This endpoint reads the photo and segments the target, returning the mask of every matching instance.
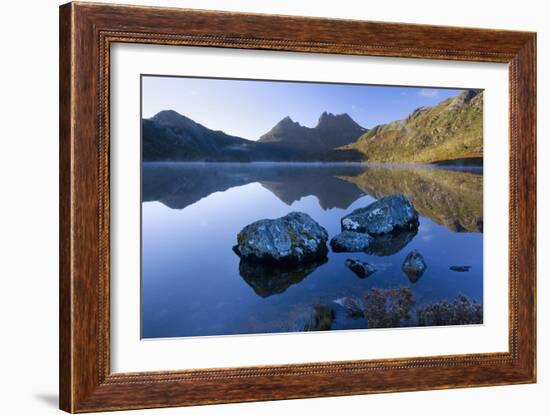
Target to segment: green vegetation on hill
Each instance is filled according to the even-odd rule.
[[[363,160],[371,162],[393,162],[397,163],[436,162],[450,160],[483,158],[483,91],[468,90],[453,98],[450,98],[433,107],[420,107],[413,111],[406,119],[375,127],[364,134],[354,143],[341,147],[342,150],[355,150],[362,154]]]
[[[415,110],[405,119],[377,126],[370,130],[361,127],[347,114],[336,115],[324,112],[315,127],[311,128],[300,125],[289,117],[285,117],[257,141],[253,141],[212,130],[174,111],[169,110],[160,112],[152,118],[142,120],[142,160],[209,161],[248,162],[253,161],[296,161],[347,162],[355,161],[409,163],[451,163],[457,160],[465,160],[469,163],[479,163],[483,156],[483,95],[481,91],[468,90],[433,107],[422,107]]]

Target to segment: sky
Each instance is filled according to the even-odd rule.
[[[314,127],[323,111],[336,114],[347,113],[362,127],[371,128],[377,125],[404,118],[416,108],[422,106],[433,106],[445,99],[459,94],[462,90],[424,87],[408,87],[269,81],[153,76],[142,76],[142,117],[149,118],[163,110],[173,110],[213,130],[221,130],[228,134],[255,140],[267,132],[278,122],[287,116],[307,127]]]

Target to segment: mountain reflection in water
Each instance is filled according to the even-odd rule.
[[[366,194],[377,199],[392,194],[402,193],[410,199],[421,216],[427,217],[453,231],[460,232],[483,232],[483,182],[482,169],[468,168],[464,170],[439,168],[428,166],[412,167],[408,166],[374,167],[359,164],[273,163],[144,163],[142,178],[143,201],[159,201],[172,209],[182,209],[216,192],[225,191],[231,188],[257,182],[289,206],[294,202],[306,196],[315,196],[322,209],[347,208],[355,201]]]
[[[412,202],[419,214],[447,227],[455,232],[483,232],[483,177],[480,169],[471,169],[467,171],[447,170],[439,168],[392,168],[370,167],[360,174],[341,178],[356,185],[361,190],[377,199],[391,194],[404,193]]]
[[[483,170],[474,168],[459,169],[424,166],[367,166],[363,164],[313,163],[164,163],[142,164],[142,337],[147,338],[284,332],[302,330],[312,319],[312,311],[323,307],[335,310],[331,329],[367,328],[364,319],[349,319],[340,304],[347,298],[361,299],[371,289],[409,289],[415,302],[408,321],[400,322],[400,326],[416,326],[416,310],[434,304],[451,304],[460,293],[480,303],[483,298]],[[401,192],[411,200],[420,216],[420,225],[417,231],[377,238],[368,251],[359,253],[330,252],[325,260],[289,268],[280,268],[242,261],[232,250],[237,234],[244,226],[259,219],[280,217],[291,211],[304,211],[326,228],[331,238],[340,233],[340,217],[381,197]],[[400,270],[405,257],[413,249],[420,251],[428,265],[426,273],[416,281],[412,281]],[[356,258],[372,265],[377,271],[368,278],[360,279],[344,265],[347,258]],[[450,266],[469,266],[468,272],[453,272]]]

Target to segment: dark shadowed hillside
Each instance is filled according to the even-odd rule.
[[[250,148],[251,141],[228,135],[220,131],[213,131],[174,111],[169,110],[160,112],[151,118],[142,120],[142,152],[144,160],[184,160],[188,161],[205,160],[247,161]]]
[[[320,117],[318,125],[314,128],[304,127],[286,117],[258,141],[254,141],[228,135],[220,131],[214,131],[174,111],[169,110],[161,112],[149,119],[142,119],[142,156],[144,161],[232,161],[237,162],[260,161],[359,161],[359,153],[352,150],[335,150],[335,148],[352,142],[366,131],[352,120],[347,114],[335,115],[324,113]]]

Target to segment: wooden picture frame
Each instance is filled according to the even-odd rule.
[[[69,412],[83,412],[329,396],[527,383],[536,381],[536,34],[525,32],[250,14],[100,4],[70,3],[60,7],[60,408]],[[413,358],[293,364],[274,366],[135,373],[110,373],[110,311],[109,130],[109,92],[110,46],[117,42],[128,43],[203,46],[223,48],[252,49],[505,63],[509,65],[510,144],[509,321],[509,352]]]

